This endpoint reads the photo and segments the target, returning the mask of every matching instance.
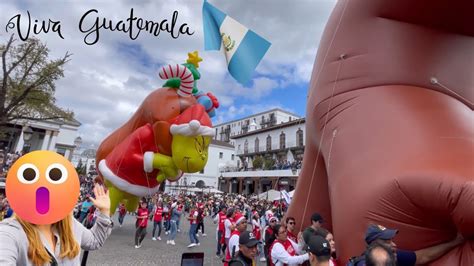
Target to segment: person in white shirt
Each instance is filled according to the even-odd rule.
[[[233,208],[229,208],[227,211],[226,219],[224,223],[225,233],[225,243],[227,247],[228,245],[228,243],[231,233],[235,227],[234,221],[235,213],[234,209]]]
[[[236,223],[235,230],[231,233],[231,237],[229,239],[227,252],[228,252],[226,255],[226,259],[229,260],[239,251],[239,237],[242,232],[246,231],[247,227],[247,220],[244,215],[239,214],[238,217],[236,214],[235,219]]]
[[[273,264],[276,266],[282,266],[285,264],[289,266],[293,265],[297,265],[309,260],[309,256],[307,253],[302,255],[295,255],[297,254],[301,254],[302,252],[298,245],[287,238],[287,231],[285,227],[280,225],[276,225],[273,232],[273,236],[275,239],[269,249],[270,256]]]

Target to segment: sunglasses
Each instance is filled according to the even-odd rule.
[[[277,221],[273,220],[271,221],[269,222],[271,223],[275,223]]]
[[[290,222],[287,224],[294,225],[295,225],[295,222]]]

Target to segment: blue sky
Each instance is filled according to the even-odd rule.
[[[35,36],[49,45],[51,59],[57,58],[68,52],[73,54],[71,61],[65,67],[65,77],[57,82],[56,96],[58,105],[73,110],[82,125],[79,132],[85,143],[96,145],[111,132],[122,125],[133,113],[147,94],[160,87],[164,83],[156,73],[161,66],[171,63],[184,63],[188,53],[197,49],[204,60],[200,64],[201,79],[197,85],[201,90],[214,92],[221,104],[213,123],[221,123],[277,107],[305,116],[307,89],[320,38],[336,0],[297,0],[293,1],[273,0],[249,0],[235,1],[213,0],[209,2],[272,43],[271,47],[256,69],[252,81],[244,87],[228,74],[224,55],[218,51],[203,51],[202,1],[181,0],[161,1],[142,1],[136,2],[128,0],[116,1],[43,1],[39,4],[33,1],[21,1],[7,0],[0,2],[0,41],[5,41],[9,36],[4,27],[12,16],[19,14],[25,15],[28,9],[33,19],[60,20],[64,40],[52,33]],[[78,23],[82,15],[91,8],[98,9],[98,15],[90,17],[87,23],[92,24],[95,17],[115,22],[128,19],[132,7],[136,16],[148,20],[159,21],[170,18],[175,10],[179,12],[178,24],[187,23],[194,34],[190,36],[183,35],[176,39],[163,32],[157,37],[143,31],[135,42],[129,39],[126,33],[101,30],[99,43],[89,46],[84,44],[84,34],[78,30]]]

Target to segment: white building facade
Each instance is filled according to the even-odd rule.
[[[78,136],[78,130],[81,124],[75,120],[70,120],[66,121],[62,120],[58,120],[36,121],[31,120],[27,121],[16,121],[10,124],[3,136],[1,140],[3,148],[10,152],[21,152],[25,153],[36,150],[48,150],[56,152],[71,160],[75,147],[75,141]],[[31,130],[31,138],[25,142],[24,134],[25,130]]]
[[[287,111],[277,108],[270,110],[245,117],[241,119],[235,120],[228,122],[219,124],[214,126],[215,130],[216,130],[215,139],[220,141],[229,142],[235,146],[235,143],[233,143],[232,137],[246,133],[253,129],[259,129],[271,127],[280,124],[293,121],[302,117]]]
[[[238,158],[237,165],[237,171],[222,171],[219,180],[219,189],[222,191],[243,194],[258,194],[267,191],[271,189],[280,190],[284,189],[290,191],[295,188],[298,175],[301,168],[305,146],[305,118],[293,119],[290,121],[262,127],[254,123],[250,123],[247,132],[229,137],[235,146],[235,153]],[[253,163],[258,156],[262,163],[258,166],[254,166]]]

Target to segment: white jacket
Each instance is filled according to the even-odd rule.
[[[276,266],[283,266],[283,264],[287,264],[288,266],[297,265],[302,263],[307,260],[309,260],[309,256],[308,254],[292,256],[287,252],[282,244],[278,242],[276,242],[273,246],[271,252],[271,257],[272,261],[275,265]],[[289,240],[291,243],[297,254],[299,254],[301,251],[297,244],[290,240]]]

